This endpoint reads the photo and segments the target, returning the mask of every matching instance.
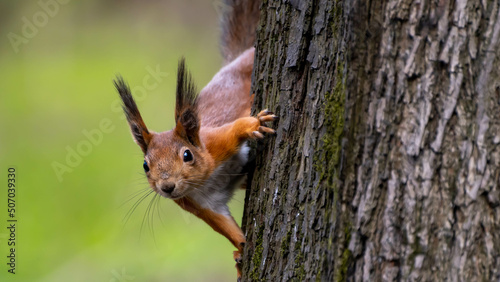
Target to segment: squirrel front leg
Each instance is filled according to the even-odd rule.
[[[267,110],[263,110],[255,117],[243,117],[238,119],[233,122],[217,128],[202,128],[201,135],[206,148],[213,159],[216,166],[236,154],[241,144],[248,139],[264,138],[263,133],[268,133],[275,134],[274,130],[265,126],[265,122],[273,121],[279,119],[273,113]]]
[[[216,213],[210,210],[205,209],[197,216],[204,220],[208,224],[215,230],[227,238],[238,249],[233,252],[233,257],[236,262],[237,275],[238,279],[241,278],[241,269],[240,267],[244,244],[247,243],[243,232],[234,219],[231,215],[225,215]]]
[[[207,150],[214,160],[215,167],[227,160],[237,153],[242,143],[249,139],[264,138],[263,133],[275,133],[274,130],[265,126],[266,122],[273,121],[278,119],[273,113],[267,110],[263,110],[255,117],[243,117],[238,119],[233,122],[217,128],[201,128],[200,135]],[[184,209],[194,214],[208,224],[215,230],[230,240],[237,250],[233,252],[233,257],[236,262],[238,282],[241,278],[241,257],[246,239],[241,229],[231,215],[220,214],[208,209],[203,209],[187,197],[175,201]]]
[[[202,208],[188,197],[174,200],[183,209],[193,214],[204,221],[216,231],[226,237],[238,250],[233,252],[233,257],[236,262],[236,266],[238,278],[239,280],[241,277],[241,271],[240,264],[244,245],[246,242],[245,237],[241,229],[231,215],[226,215],[217,213],[209,209]]]

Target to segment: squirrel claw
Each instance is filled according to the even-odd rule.
[[[254,131],[252,132],[255,137],[261,139],[265,138],[264,137],[264,135],[258,131]]]
[[[241,253],[240,251],[234,251],[233,253],[233,257],[235,261],[235,262],[240,263],[242,262],[242,258]]]
[[[275,134],[276,133],[275,130],[264,126],[259,126],[258,130],[260,130],[258,131],[262,133],[266,133]]]
[[[267,109],[264,110],[262,110],[257,116],[258,118],[272,114],[274,114]]]
[[[266,122],[278,120],[278,117],[274,115],[266,115],[264,116],[258,117],[259,120],[262,124],[262,122]]]
[[[242,256],[241,251],[238,250],[233,252],[233,257],[236,263],[235,268],[236,266],[237,272],[237,277],[238,281],[241,281],[241,270]]]
[[[241,264],[242,262],[242,252],[245,245],[245,242],[241,242],[239,243],[240,249],[238,250],[233,252],[233,257],[235,261],[237,264]]]
[[[278,119],[278,117],[268,110],[266,109],[260,112],[255,118],[256,118],[258,122],[253,124],[250,130],[251,133],[250,136],[251,137],[259,139],[263,139],[264,138],[264,134],[276,134],[275,130],[265,126],[265,123],[270,121],[274,121]]]

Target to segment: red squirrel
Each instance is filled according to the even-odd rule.
[[[241,276],[240,266],[245,237],[242,231],[231,215],[227,205],[235,190],[244,186],[245,175],[242,170],[248,161],[249,147],[245,145],[248,139],[264,138],[265,133],[274,134],[274,130],[266,126],[266,122],[274,121],[278,118],[268,110],[264,110],[254,117],[250,115],[253,96],[250,92],[252,71],[254,60],[254,50],[255,31],[259,15],[259,1],[245,0],[226,0],[226,10],[223,15],[221,49],[226,63],[198,95],[194,84],[182,58],[178,64],[175,115],[175,126],[172,130],[158,133],[151,131],[146,127],[128,86],[120,76],[113,82],[123,102],[123,108],[134,139],[144,153],[144,169],[151,188],[161,196],[171,199],[182,208],[203,220],[215,230],[226,237],[238,249],[232,254],[236,262],[238,280]]]

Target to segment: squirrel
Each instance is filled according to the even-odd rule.
[[[237,187],[244,189],[246,176],[243,170],[248,161],[249,148],[245,142],[250,139],[262,139],[266,133],[275,134],[274,130],[266,126],[266,123],[277,120],[277,116],[265,109],[255,116],[250,115],[254,95],[250,93],[251,81],[255,50],[254,45],[256,29],[259,18],[259,0],[225,0],[225,9],[222,19],[221,51],[224,59],[224,65],[198,94],[183,57],[178,61],[175,115],[175,127],[169,131],[157,133],[148,129],[143,120],[129,88],[123,79],[119,76],[113,81],[123,103],[122,106],[134,139],[144,154],[143,167],[151,188],[161,196],[171,199],[182,208],[200,218],[215,230],[227,238],[238,249],[232,253],[236,262],[237,278],[241,280],[241,263],[243,247],[246,241],[244,234],[232,216],[227,205]]]

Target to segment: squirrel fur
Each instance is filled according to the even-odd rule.
[[[241,278],[241,259],[245,238],[241,229],[232,217],[227,204],[236,189],[244,187],[245,174],[243,170],[248,161],[249,148],[246,144],[247,139],[263,139],[265,133],[275,133],[265,124],[278,118],[272,113],[264,109],[255,117],[250,116],[253,96],[250,92],[254,53],[255,34],[259,18],[259,0],[226,0],[221,21],[221,50],[224,60],[224,65],[198,94],[196,87],[186,66],[184,58],[180,58],[177,74],[176,105],[174,118],[175,126],[172,130],[158,133],[149,130],[143,120],[129,88],[120,76],[113,82],[123,102],[122,106],[131,130],[133,138],[144,153],[144,168],[151,188],[161,196],[172,199],[181,207],[203,220],[215,230],[227,238],[237,249],[233,254],[236,264],[238,280]]]

